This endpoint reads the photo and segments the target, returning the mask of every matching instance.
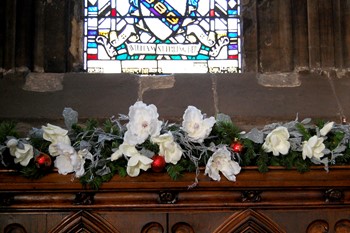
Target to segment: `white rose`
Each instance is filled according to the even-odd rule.
[[[7,147],[9,148],[10,152],[11,155],[15,157],[14,161],[15,163],[19,163],[23,166],[27,166],[32,158],[34,157],[34,151],[33,146],[29,145],[31,144],[21,143],[21,148],[18,146],[19,144],[17,139],[10,139],[7,143]]]
[[[323,151],[325,148],[325,146],[323,142],[324,139],[322,138],[318,138],[316,135],[312,137],[307,141],[304,141],[303,143],[303,147],[302,154],[304,161],[306,158],[306,157],[310,158],[310,159],[314,157],[314,158],[319,159],[324,155]]]
[[[284,155],[288,153],[290,147],[290,143],[288,140],[290,135],[286,127],[280,126],[275,129],[268,134],[263,145],[262,144],[263,149],[267,152],[273,152],[273,156],[277,156],[280,154]]]
[[[236,177],[235,175],[239,174],[241,169],[240,165],[235,161],[231,160],[231,154],[227,149],[226,147],[222,147],[217,150],[209,159],[206,165],[205,174],[209,174],[207,175],[214,180],[219,181],[220,181],[221,177],[220,178],[219,170],[228,180],[232,181],[236,181]]]
[[[53,145],[59,143],[63,143],[69,145],[71,144],[70,140],[67,134],[68,134],[68,131],[63,129],[58,126],[53,125],[51,124],[47,124],[47,126],[42,126],[43,132],[44,130],[43,137],[44,139],[51,142],[50,146],[49,147],[49,151],[50,155],[54,156],[58,156],[55,149]]]
[[[163,155],[165,159],[165,162],[168,163],[177,164],[177,163],[181,158],[183,152],[181,148],[174,140],[173,136],[171,132],[169,132],[164,134],[157,137],[152,138],[152,142],[158,144],[159,148],[159,154]]]
[[[155,105],[147,105],[140,101],[139,101],[129,108],[129,121],[126,126],[127,130],[124,136],[124,142],[130,145],[142,144],[149,136],[153,137],[159,135],[160,133],[162,122],[158,120],[158,116],[157,109]]]
[[[320,135],[323,136],[327,135],[333,127],[334,123],[335,122],[328,122],[328,123],[324,125],[324,126],[320,131]]]
[[[68,173],[75,172],[75,176],[78,177],[82,176],[84,173],[84,166],[85,160],[83,156],[87,152],[83,151],[79,152],[81,153],[77,153],[72,146],[62,143],[58,143],[56,144],[52,144],[56,152],[57,150],[58,155],[56,159],[55,160],[54,164],[57,169],[59,174],[67,175]]]
[[[188,106],[188,107],[185,111],[183,117],[182,128],[188,135],[191,141],[200,143],[204,141],[204,139],[208,137],[212,129],[212,128],[216,121],[214,117],[212,117],[204,119],[204,116],[202,115],[200,110],[193,106]]]

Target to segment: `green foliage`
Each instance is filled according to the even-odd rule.
[[[338,131],[334,133],[329,133],[328,138],[329,136],[330,140],[325,142],[325,146],[331,150],[333,150],[340,144],[343,139],[345,135],[345,133],[340,131]]]
[[[243,139],[242,141],[244,146],[244,152],[242,156],[241,155],[241,160],[240,162],[242,166],[245,166],[254,165],[255,160],[257,155],[256,154],[255,150],[255,146],[253,142],[247,139]]]
[[[335,158],[335,164],[342,165],[349,165],[350,163],[350,150],[349,145],[348,147],[344,152],[343,156],[338,156],[340,157]]]
[[[302,135],[305,140],[309,140],[310,137],[311,139],[311,135],[309,131],[305,128],[303,124],[299,123],[298,124],[297,122],[296,127],[298,130]]]
[[[7,140],[7,136],[12,136],[17,138],[18,137],[18,133],[16,129],[16,123],[12,121],[2,121],[4,122],[0,122],[0,142],[3,142]]]
[[[30,142],[32,146],[38,150],[47,154],[49,154],[49,153],[48,149],[50,144],[52,143],[48,141],[47,141],[42,138],[36,138],[32,137],[34,138],[30,138]]]
[[[108,119],[108,121],[107,119],[104,123],[104,131],[111,134],[118,135],[120,133],[118,127],[116,127],[116,126],[112,121]]]
[[[95,119],[90,119],[86,121],[85,126],[85,131],[93,130],[98,127],[98,121]]]
[[[214,126],[211,134],[216,136],[217,144],[224,144],[229,145],[235,140],[233,139],[239,138],[239,132],[240,132],[239,128],[234,125],[233,123],[224,121],[218,121]]]
[[[181,159],[177,164],[169,164],[166,166],[166,170],[168,174],[171,178],[173,180],[177,180],[181,178],[183,176],[184,172],[192,172],[196,170],[196,169],[195,165],[191,162],[185,159]]]
[[[257,161],[258,171],[262,173],[264,173],[268,172],[269,169],[268,168],[269,158],[267,153],[261,150],[261,152],[258,156]]]
[[[152,143],[149,139],[145,141],[142,145],[142,147],[155,153],[156,154],[160,153],[159,152],[159,147],[158,145],[153,143]]]
[[[24,167],[20,170],[21,174],[25,177],[33,180],[42,178],[43,177],[47,174],[51,172],[51,169],[47,168],[48,169],[41,169],[36,166],[33,162],[32,162],[25,167]]]
[[[176,180],[180,179],[183,175],[184,171],[185,173],[185,168],[183,167],[179,164],[173,165],[175,164],[169,164],[166,166],[166,170],[168,174],[172,180]]]

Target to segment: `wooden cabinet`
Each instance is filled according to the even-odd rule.
[[[181,180],[173,181],[165,173],[144,173],[135,178],[115,176],[110,182],[104,184],[98,191],[86,189],[70,175],[65,176],[53,173],[39,180],[29,180],[11,171],[0,171],[0,232],[12,233],[17,232],[37,233],[80,232],[126,233],[175,232],[180,233],[193,232],[197,233],[260,232],[350,232],[350,167],[332,167],[328,173],[322,168],[315,168],[310,172],[301,174],[294,170],[287,170],[280,168],[271,168],[267,174],[261,174],[254,168],[244,168],[238,176],[236,182],[231,182],[224,179],[218,183],[203,175],[198,176],[199,182],[196,187],[188,188],[194,183],[195,174],[186,174]]]

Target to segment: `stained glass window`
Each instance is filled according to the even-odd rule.
[[[240,0],[84,0],[84,67],[87,72],[108,73],[164,74],[175,73],[236,73],[241,71],[241,53]]]

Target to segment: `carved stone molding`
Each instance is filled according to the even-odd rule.
[[[156,222],[151,222],[147,224],[142,228],[141,233],[162,233],[164,232],[164,228],[163,227],[160,223]]]
[[[326,191],[325,191],[324,195],[325,199],[325,202],[342,202],[344,197],[343,191],[336,189],[330,189]]]
[[[177,202],[178,198],[178,194],[177,192],[169,191],[163,191],[159,193],[158,202],[158,203],[163,204],[175,204]]]
[[[261,195],[260,197],[261,191],[243,191],[241,195],[241,202],[260,202],[261,200]]]
[[[94,203],[94,197],[95,193],[87,192],[80,192],[76,194],[73,204],[78,205],[93,205]]]
[[[316,220],[309,224],[309,225],[306,231],[306,233],[328,233],[329,231],[329,225],[327,221],[323,220]]]

